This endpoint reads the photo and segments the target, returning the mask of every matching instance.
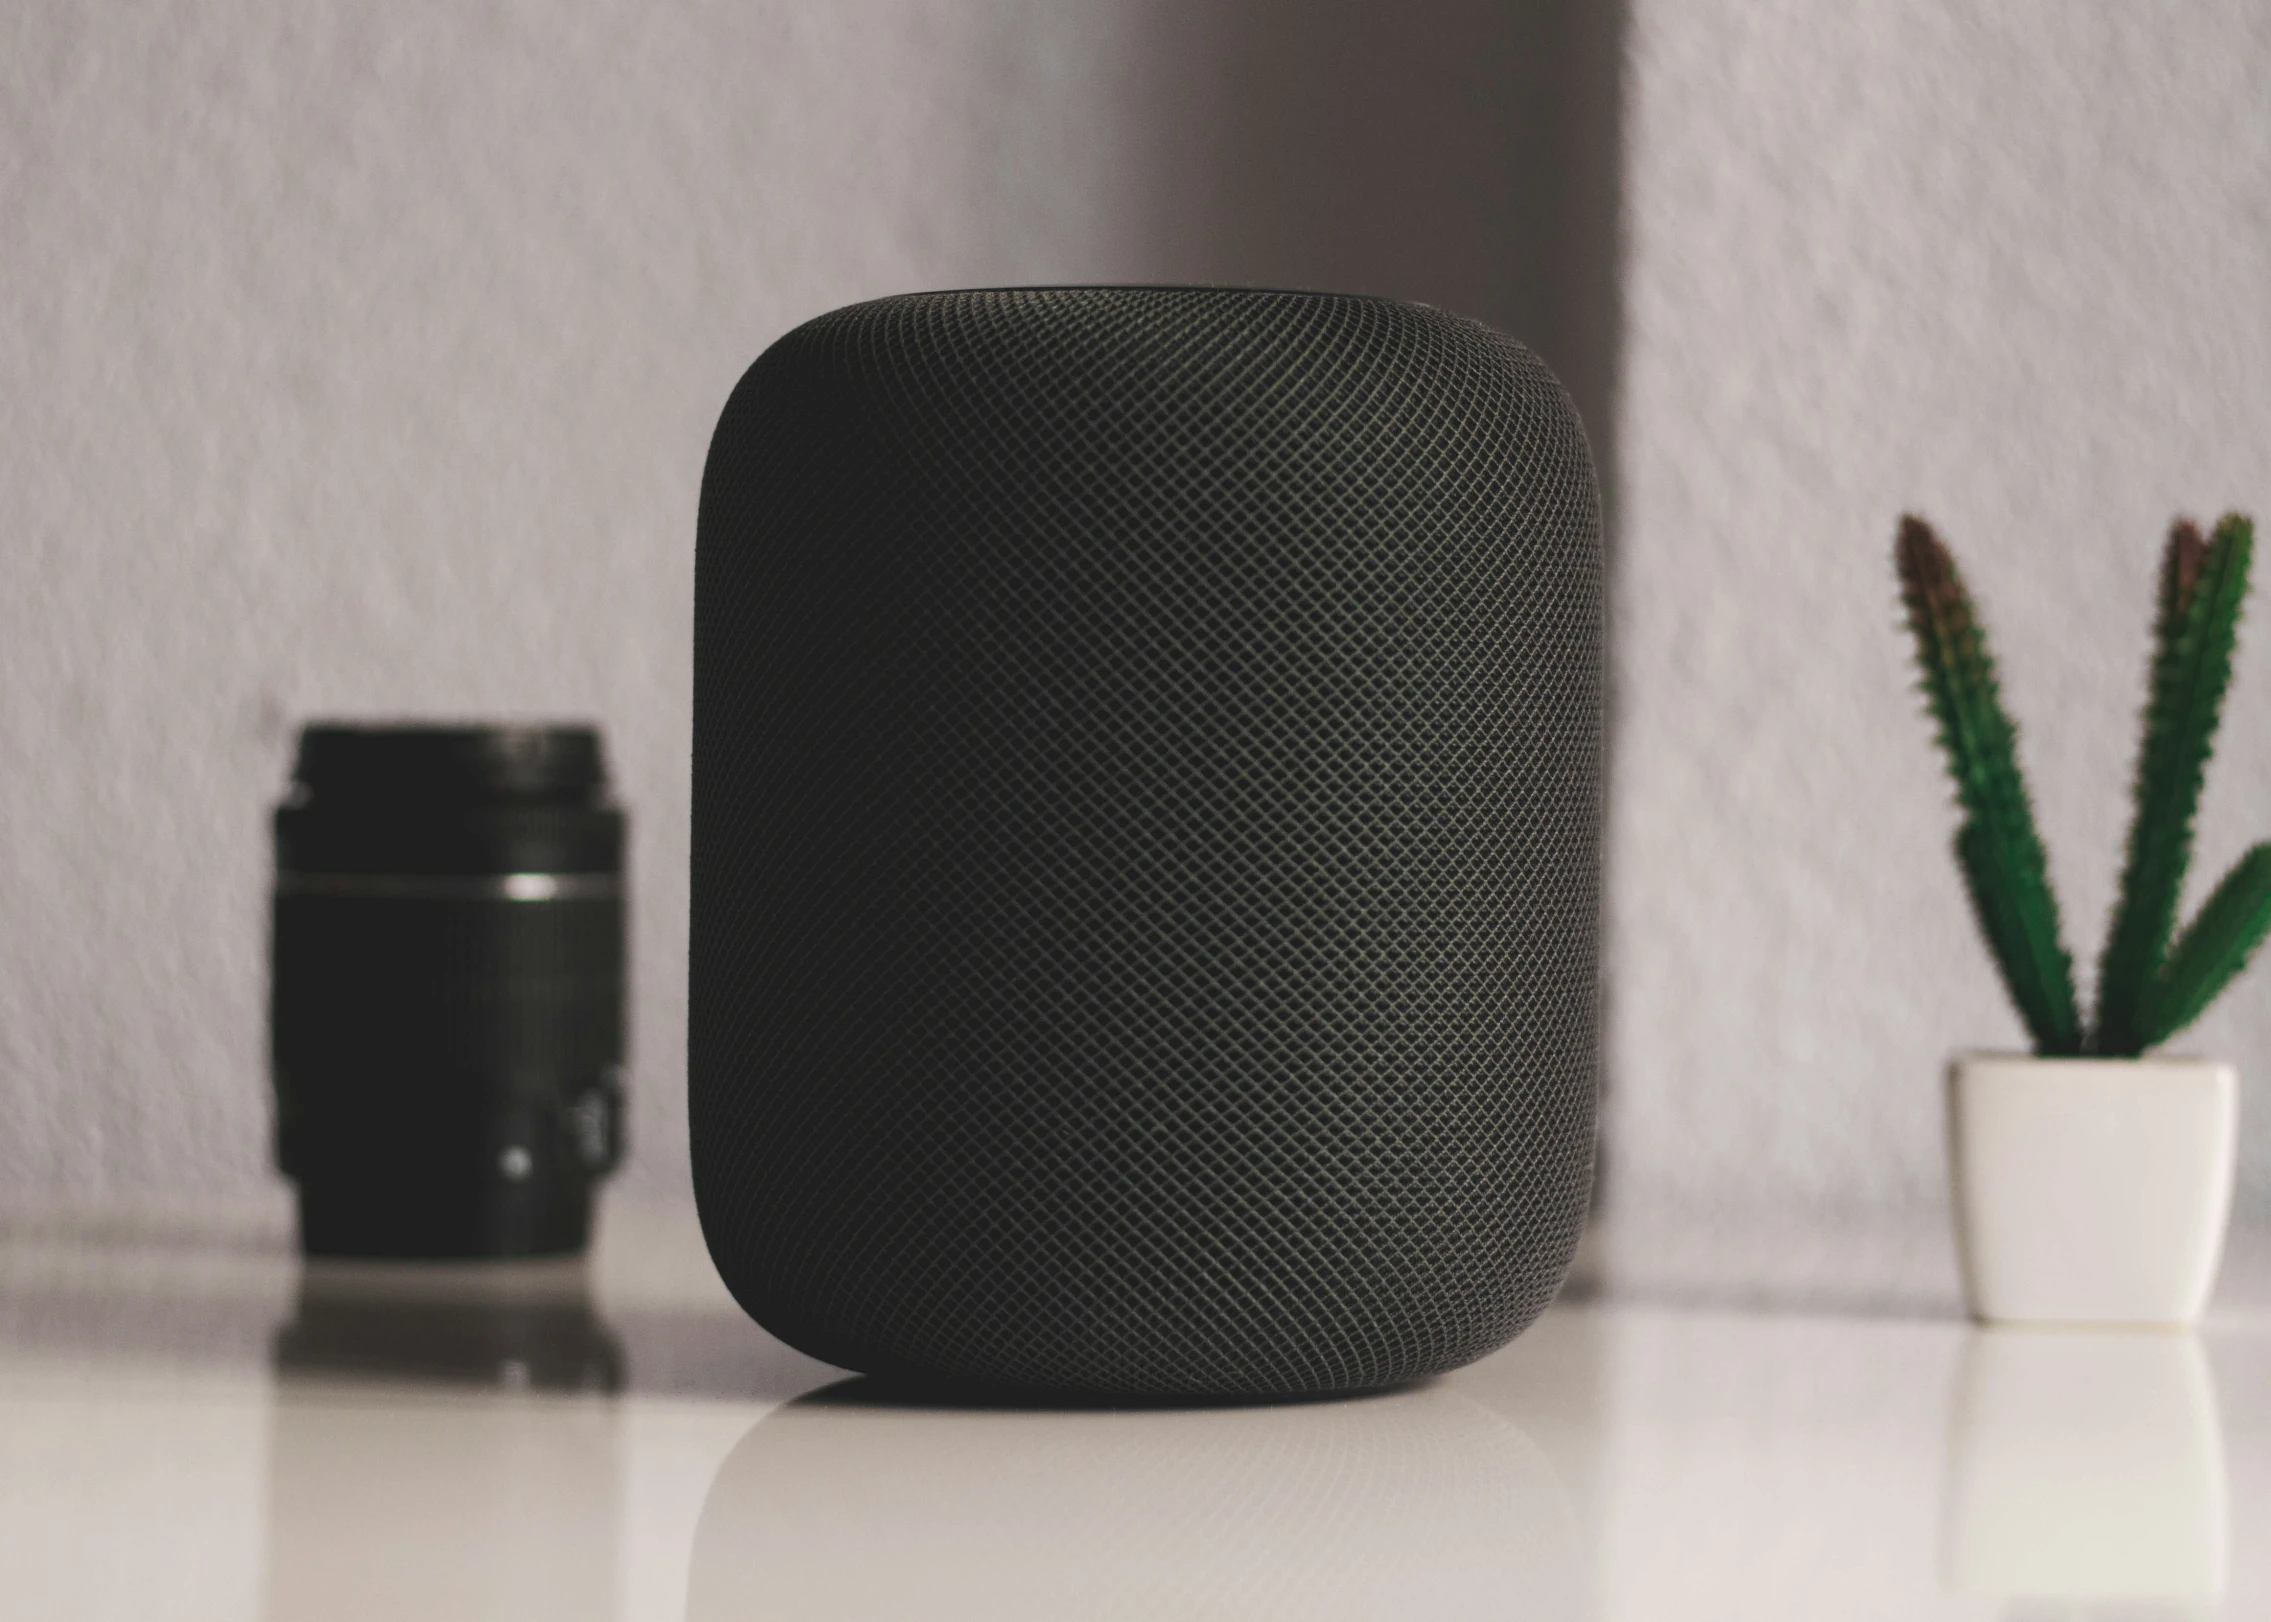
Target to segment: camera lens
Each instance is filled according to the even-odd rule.
[[[592,1187],[619,1159],[624,988],[623,814],[609,803],[600,739],[592,727],[369,727],[321,724],[303,729],[290,794],[274,815],[277,864],[272,941],[271,1030],[279,1167],[297,1183],[302,1247],[311,1255],[415,1258],[528,1256],[578,1251],[588,1242]]]

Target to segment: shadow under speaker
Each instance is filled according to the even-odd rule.
[[[1173,1397],[1284,1397],[1391,1385],[1470,1362],[1516,1335],[1558,1289],[1584,1221],[1595,1145],[1604,572],[1596,489],[1583,431],[1564,391],[1526,348],[1473,322],[1382,298],[1218,288],[1057,288],[912,294],[836,310],[785,335],[744,375],[718,423],[702,488],[697,559],[689,1077],[694,1182],[710,1250],[733,1295],[767,1330],[823,1361],[887,1377],[1032,1391]]]

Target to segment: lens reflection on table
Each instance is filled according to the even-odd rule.
[[[584,1263],[576,1259],[528,1263],[440,1263],[309,1262],[303,1269],[292,1318],[277,1332],[273,1345],[276,1371],[288,1378],[372,1378],[544,1390],[618,1391],[624,1382],[620,1342],[593,1308]]]
[[[2156,1616],[2194,1615],[2224,1591],[2228,1559],[2227,1483],[2213,1380],[2201,1347],[2190,1334],[2137,1331],[1983,1329],[1967,1345],[1953,1405],[1944,1556],[1949,1584],[1960,1591],[2012,1600],[2011,1618],[2130,1617],[2142,1603]]]
[[[391,1264],[310,1264],[291,1321],[277,1333],[269,1457],[268,1622],[355,1622],[364,1618],[544,1617],[549,1622],[614,1619],[618,1601],[622,1439],[619,1407],[607,1397],[622,1384],[622,1350],[592,1307],[580,1263],[407,1267]]]
[[[755,1425],[718,1472],[701,1517],[690,1579],[689,1617],[701,1622],[884,1616],[1238,1618],[1572,1618],[1582,1614],[1585,1575],[1576,1524],[1550,1464],[1519,1428],[1441,1387],[1377,1398],[1268,1408],[1106,1411],[957,1408],[897,1403],[857,1381],[792,1403]]]

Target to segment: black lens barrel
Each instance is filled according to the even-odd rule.
[[[476,727],[312,725],[303,731],[290,798],[277,810],[271,1023],[279,1166],[298,1183],[302,1245],[309,1255],[424,1258],[529,1256],[577,1251],[588,1242],[592,1186],[620,1157],[625,976],[622,813],[610,804],[598,733],[588,726]]]

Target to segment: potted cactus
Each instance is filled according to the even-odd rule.
[[[2271,843],[2254,845],[2213,889],[2188,925],[2176,927],[2201,786],[2229,677],[2252,551],[2252,521],[2234,513],[2205,538],[2189,520],[2175,523],[2164,553],[2131,826],[2117,900],[2098,968],[2094,1017],[2084,1019],[2041,844],[1983,628],[1952,556],[1926,522],[1903,518],[1895,556],[1926,699],[1951,771],[1962,821],[1953,846],[1981,934],[2034,1043],[2032,1055],[1968,1054],[1948,1074],[1949,1133],[1960,1257],[1972,1312],[1988,1321],[2190,1324],[2211,1294],[2230,1203],[2236,1148],[2236,1074],[2228,1063],[2150,1053],[2188,1026],[2237,975],[2271,927]]]

